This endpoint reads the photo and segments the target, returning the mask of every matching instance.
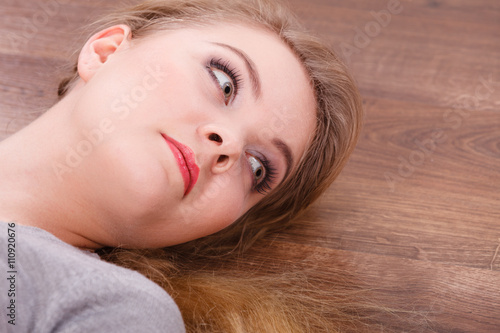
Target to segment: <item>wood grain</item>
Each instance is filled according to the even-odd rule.
[[[307,27],[322,36],[350,66],[362,92],[366,111],[365,128],[355,153],[337,181],[318,202],[285,233],[271,236],[272,242],[262,242],[236,263],[240,268],[259,271],[299,268],[311,279],[329,288],[359,288],[379,305],[397,309],[398,314],[373,314],[369,332],[500,332],[500,28],[500,2],[492,0],[417,0],[400,2],[400,11],[390,16],[390,22],[376,30],[376,14],[387,10],[394,1],[292,0],[292,5]],[[50,2],[2,0],[0,10],[0,138],[6,137],[28,123],[56,100],[56,85],[73,50],[85,37],[78,29],[94,16],[121,1],[78,0],[57,7],[47,20],[34,19],[43,12],[42,3]],[[357,33],[371,27],[369,42],[362,44]],[[36,33],[30,34],[25,22],[38,22]]]

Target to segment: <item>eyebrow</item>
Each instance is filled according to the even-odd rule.
[[[272,142],[276,148],[278,148],[283,155],[284,155],[286,163],[286,167],[285,176],[284,174],[283,181],[287,177],[290,171],[293,164],[293,157],[291,151],[289,147],[285,142],[280,139],[276,138],[275,137],[272,141]]]
[[[237,55],[244,61],[250,76],[250,80],[252,85],[254,95],[257,100],[260,96],[261,90],[261,85],[259,75],[256,69],[255,64],[245,52],[237,48],[230,45],[218,42],[212,42],[212,44],[217,45],[230,50]]]

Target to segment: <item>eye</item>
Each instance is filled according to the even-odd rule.
[[[276,170],[270,162],[264,156],[260,157],[257,157],[248,153],[248,159],[253,175],[253,184],[252,191],[257,192],[263,195],[270,191],[273,183],[276,176]]]
[[[221,71],[212,69],[212,73],[213,73],[221,88],[221,89],[224,96],[226,106],[232,98],[234,94],[234,87],[231,78],[229,78],[226,74]]]
[[[249,156],[249,160],[252,171],[254,176],[254,180],[255,184],[258,184],[265,176],[265,168],[263,164],[255,157],[253,156]]]
[[[240,75],[238,73],[235,69],[231,67],[228,61],[224,62],[220,59],[211,59],[207,66],[206,66],[211,76],[214,80],[219,86],[221,90],[222,94],[224,98],[224,103],[227,105],[235,98],[238,92],[238,87],[241,81]]]

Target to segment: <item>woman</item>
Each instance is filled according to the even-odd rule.
[[[150,1],[106,17],[80,51],[74,75],[62,83],[59,91],[62,99],[33,123],[1,143],[0,220],[11,223],[6,228],[17,234],[18,250],[23,259],[16,263],[24,273],[19,275],[19,323],[27,331],[101,331],[183,331],[181,316],[169,296],[137,275],[89,256],[80,250],[96,250],[108,247],[137,249],[167,247],[182,244],[177,250],[190,254],[218,254],[238,246],[243,250],[266,232],[281,228],[319,196],[337,176],[353,148],[358,135],[361,115],[360,99],[352,80],[334,54],[303,31],[282,6],[268,0],[232,1],[201,0],[197,1]],[[133,252],[101,253],[110,261],[148,273],[157,266],[171,265],[158,262],[159,252],[151,252],[156,258],[128,261]],[[177,302],[189,304],[164,273],[154,280],[174,294]],[[204,323],[193,323],[187,309],[198,305],[180,306],[188,329],[214,331]],[[249,330],[237,313],[231,330]],[[50,298],[56,305],[40,313],[40,305]],[[29,301],[24,293],[28,289],[35,298]],[[84,280],[79,274],[92,271]],[[75,269],[75,260],[83,265]],[[47,261],[50,267],[38,266]]]

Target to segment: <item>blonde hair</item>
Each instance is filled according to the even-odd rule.
[[[101,253],[105,259],[140,271],[165,288],[172,294],[181,309],[189,332],[301,332],[308,327],[315,327],[313,331],[318,333],[320,326],[327,327],[326,331],[332,330],[331,321],[314,316],[315,310],[297,309],[299,296],[291,288],[288,297],[278,297],[276,293],[279,289],[262,287],[272,279],[256,278],[257,288],[251,288],[239,278],[219,277],[204,272],[199,276],[194,273],[197,269],[195,257],[217,256],[237,248],[242,251],[248,248],[258,239],[267,233],[284,228],[327,189],[341,171],[354,147],[359,134],[362,118],[361,99],[355,84],[345,66],[329,48],[305,31],[291,13],[282,5],[272,0],[234,0],[230,1],[214,0],[157,0],[146,2],[111,14],[96,23],[96,31],[117,24],[127,24],[131,29],[132,38],[140,38],[162,30],[175,29],[195,25],[206,25],[228,22],[257,26],[266,29],[279,37],[298,58],[309,75],[316,99],[317,115],[316,130],[309,146],[294,172],[278,187],[229,227],[213,235],[168,249],[150,252],[121,250]],[[59,95],[63,97],[78,77],[75,69],[73,75],[62,82],[59,88]],[[182,269],[174,268],[172,258],[166,258],[167,253],[178,255],[184,253]],[[274,289],[274,297],[269,297],[269,289]],[[305,314],[297,315],[303,310]]]

